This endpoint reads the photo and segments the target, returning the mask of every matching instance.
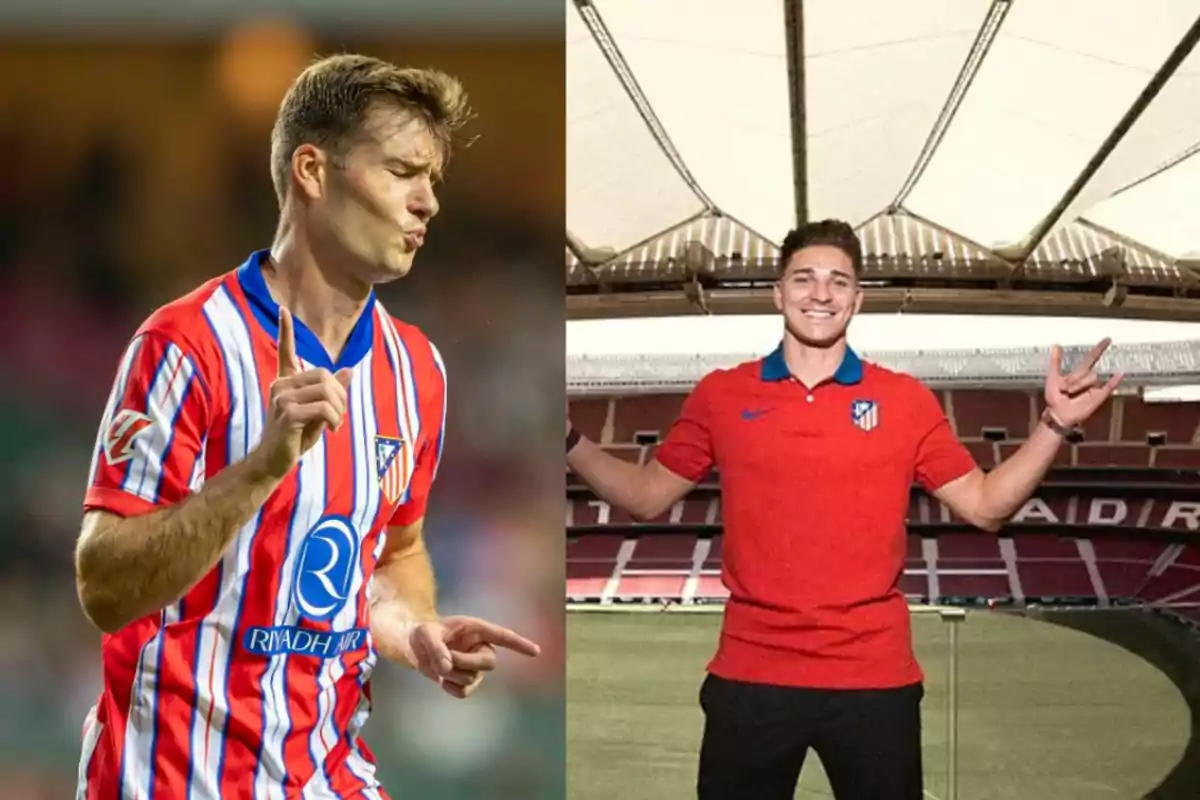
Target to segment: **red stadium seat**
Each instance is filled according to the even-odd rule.
[[[998,456],[999,450],[997,443],[992,441],[974,440],[964,440],[963,443],[971,454],[979,466],[984,469],[990,469],[996,466],[999,462]]]
[[[1097,560],[1097,568],[1107,593],[1109,597],[1136,597],[1145,587],[1150,579],[1150,564],[1136,561],[1103,561]]]
[[[1123,402],[1123,421],[1121,435],[1121,441],[1147,444],[1149,434],[1165,434],[1165,444],[1188,445],[1192,443],[1200,421],[1196,403],[1147,403],[1136,397],[1124,397]]]
[[[998,568],[988,574],[964,574],[946,573],[939,570],[938,579],[938,595],[943,598],[960,596],[998,598],[1006,598],[1012,595],[1010,581],[1006,570]]]
[[[1109,466],[1149,468],[1151,449],[1143,444],[1132,444],[1128,443],[1114,444],[1103,443],[1099,444],[1085,442],[1076,446],[1077,454],[1077,465],[1082,466]]]
[[[929,592],[928,577],[924,574],[914,574],[905,572],[901,577],[899,585],[900,590],[907,598],[928,598]]]
[[[704,562],[702,568],[705,570],[719,570],[721,566],[723,554],[723,536],[717,536],[712,539],[709,553]]]
[[[573,426],[582,434],[592,441],[597,442],[603,442],[602,433],[607,419],[610,402],[609,398],[580,398],[570,402],[570,416]]]
[[[710,600],[724,600],[728,598],[730,594],[728,588],[724,586],[719,575],[701,575],[698,580],[695,596],[697,599]]]
[[[909,535],[900,589],[913,600],[968,596],[1007,598],[1019,592],[1025,596],[1136,597],[1153,601],[1177,595],[1200,602],[1200,545],[1182,548],[1164,541],[1102,537],[1080,540],[1056,536],[1052,524],[1083,521],[1087,511],[1081,506],[1072,513],[1068,496],[1057,492],[1042,499],[1051,516],[1046,533],[1005,533],[1004,539],[984,532],[942,533],[930,539]],[[613,533],[588,536],[568,544],[568,596],[598,598],[608,589],[617,600],[672,598],[715,602],[729,597],[720,580],[724,538],[701,539],[694,534],[649,533],[626,539],[629,515],[595,501],[576,500],[570,519],[575,525],[613,525]],[[1055,466],[1200,470],[1200,446],[1190,443],[1199,421],[1194,406],[1147,405],[1137,398],[1119,398],[1125,412],[1120,440],[1111,439],[1111,404],[1086,427],[1084,441],[1060,448]],[[991,468],[1014,452],[1028,435],[1030,423],[1043,406],[1040,394],[1022,391],[954,390],[948,408],[963,441],[981,467]],[[634,442],[638,433],[664,435],[678,414],[684,394],[661,394],[604,400],[587,398],[572,404],[573,419],[587,435],[598,440],[610,417],[612,440],[604,449],[632,463],[649,463],[658,446],[650,441]],[[697,493],[652,521],[660,525],[720,523],[719,497]],[[915,494],[908,518],[936,522],[953,521],[936,501]],[[1150,574],[1166,555],[1176,558],[1160,576]],[[620,553],[629,557],[618,580],[612,581]],[[1005,441],[983,438],[989,429],[1004,429]],[[1147,440],[1149,433],[1161,433],[1167,443]],[[927,565],[925,540],[937,559]],[[696,554],[705,554],[697,572],[693,564]],[[1039,523],[1036,514],[1024,522]],[[1155,480],[1171,480],[1168,472]]]
[[[651,534],[639,536],[628,565],[630,569],[690,569],[696,544],[696,536],[675,534]]]
[[[599,597],[613,574],[616,564],[618,553],[624,537],[614,534],[592,534],[573,540],[568,540],[566,554],[566,593],[568,597]]]
[[[657,432],[661,437],[665,436],[668,429],[678,416],[684,399],[684,394],[665,394],[661,395],[641,395],[624,398],[617,401],[614,416],[613,443],[634,442],[635,434],[643,432]]]
[[[1191,545],[1183,547],[1174,560],[1173,563],[1181,565],[1200,567],[1200,545]]]
[[[1141,562],[1149,566],[1159,559],[1168,546],[1162,542],[1132,539],[1123,539],[1103,537],[1099,537],[1092,540],[1092,544],[1098,560],[1108,560]]]
[[[1200,469],[1200,446],[1165,446],[1154,449],[1154,466],[1160,468],[1187,469]]]
[[[1141,593],[1141,597],[1154,601],[1169,601],[1186,598],[1192,601],[1200,601],[1200,568],[1181,565],[1174,565],[1169,567],[1161,574],[1151,579],[1146,587]]]
[[[1020,562],[1026,559],[1054,559],[1071,560],[1080,558],[1078,547],[1073,539],[1067,539],[1052,535],[1036,534],[1025,534],[1012,537],[1017,560]]]
[[[941,567],[966,569],[973,568],[995,568],[1004,566],[999,547],[998,538],[994,535],[981,533],[945,534],[937,537],[937,566]]]
[[[1055,456],[1054,466],[1059,467],[1065,467],[1072,466],[1072,455],[1075,448],[1069,445],[1061,446]],[[1007,459],[1020,447],[1020,443],[1003,443],[999,445],[1000,456],[1001,460]]]
[[[677,573],[631,574],[627,571],[620,578],[613,596],[622,600],[645,599],[664,599],[678,600],[682,598],[687,578],[687,573]]]
[[[1019,563],[1018,570],[1025,596],[1077,596],[1081,597],[1096,596],[1096,591],[1083,560],[1077,556],[1075,560],[1024,560]]]
[[[906,545],[906,566],[924,568],[925,562],[921,536],[911,534],[907,536]]]
[[[1004,429],[1008,440],[1024,440],[1029,434],[1032,413],[1029,393],[1022,391],[956,389],[952,393],[953,412],[957,433],[961,438],[982,439],[984,429]]]
[[[696,537],[685,535],[666,535],[660,534],[639,536],[616,589],[615,596],[622,599],[647,597],[681,599],[687,579],[691,573]]]

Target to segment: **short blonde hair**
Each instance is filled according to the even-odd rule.
[[[288,187],[291,160],[296,148],[304,144],[313,144],[341,154],[352,138],[361,132],[369,111],[382,103],[422,116],[442,148],[444,160],[448,160],[457,134],[473,117],[465,91],[457,79],[441,71],[430,69],[402,68],[382,60],[362,55],[337,55],[318,60],[302,72],[290,87],[281,104],[271,136],[271,173],[277,197],[282,205]]]

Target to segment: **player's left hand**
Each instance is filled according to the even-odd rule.
[[[1097,344],[1071,373],[1064,376],[1062,372],[1062,349],[1056,345],[1051,350],[1051,361],[1046,380],[1045,397],[1047,408],[1060,424],[1069,427],[1079,424],[1089,418],[1113,393],[1123,378],[1123,374],[1115,374],[1107,381],[1102,383],[1095,367],[1112,342],[1107,338]]]
[[[410,633],[409,641],[416,668],[424,675],[440,685],[445,692],[459,699],[466,698],[477,689],[486,673],[495,669],[497,664],[496,646],[528,656],[536,656],[541,652],[538,645],[510,630],[478,618],[463,616],[450,616],[436,621],[417,624]]]

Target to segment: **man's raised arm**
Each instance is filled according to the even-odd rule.
[[[697,484],[674,473],[655,460],[643,465],[630,463],[608,453],[591,441],[581,437],[567,454],[567,464],[599,498],[613,506],[623,509],[640,521],[652,519],[663,513],[686,495]]]
[[[1051,467],[1061,445],[1071,430],[1090,418],[1111,396],[1124,377],[1119,373],[1103,381],[1096,369],[1098,362],[1110,345],[1112,340],[1106,339],[1099,342],[1070,374],[1062,373],[1062,350],[1057,346],[1052,348],[1044,394],[1046,407],[1037,425],[1019,449],[986,475],[977,469],[937,489],[932,494],[964,519],[983,529],[995,532],[1032,496]]]
[[[278,375],[271,388],[270,405],[262,441],[245,458],[207,481],[201,490],[190,495],[188,481],[194,462],[202,453],[211,411],[193,363],[178,346],[155,333],[144,334],[131,345],[112,405],[113,412],[101,428],[102,447],[88,492],[88,504],[76,550],[76,579],[79,598],[86,615],[101,630],[111,633],[178,600],[216,564],[240,528],[249,522],[299,460],[328,427],[337,428],[345,411],[349,371],[333,376],[324,370],[300,371],[290,313],[281,311]],[[158,487],[148,494],[146,485]]]
[[[568,415],[566,426],[567,465],[603,501],[623,509],[639,520],[649,520],[659,516],[688,494],[715,465],[709,406],[714,384],[710,376],[701,380],[685,400],[679,416],[672,425],[655,459],[643,465],[629,463],[608,453],[573,429]]]

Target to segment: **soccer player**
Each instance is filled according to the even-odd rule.
[[[906,553],[906,517],[913,478],[966,522],[995,532],[1030,496],[1050,466],[1068,430],[1090,416],[1115,391],[1120,375],[1102,384],[1093,368],[1109,343],[1100,343],[1077,370],[1064,377],[1059,348],[1053,350],[1045,388],[1046,411],[1022,448],[986,475],[954,435],[933,393],[913,378],[861,360],[846,343],[846,328],[862,303],[860,242],[847,223],[825,220],[791,232],[783,242],[773,300],[785,323],[782,344],[766,358],[708,374],[693,390],[653,461],[641,466],[612,457],[567,426],[567,464],[604,500],[642,519],[655,518],[681,499],[716,466],[721,486],[724,527],[723,581],[730,591],[719,645],[699,695],[705,718],[697,782],[700,800],[791,800],[808,750],[817,751],[838,800],[921,800],[923,793],[920,720],[924,676],[913,655],[909,611],[898,585]]]
[[[418,670],[455,698],[467,697],[496,665],[496,646],[535,656],[539,647],[513,632],[474,617],[437,615],[434,578],[423,538],[423,521],[445,436],[446,374],[437,350],[417,328],[392,318],[375,297],[373,286],[406,276],[438,207],[434,190],[456,135],[470,114],[458,81],[438,71],[403,69],[372,58],[346,55],[319,61],[303,72],[284,97],[272,135],[271,169],[282,213],[273,246],[149,316],[126,349],[102,422],[87,488],[75,562],[81,605],[102,636],[103,693],[85,721],[77,800],[218,800],[222,798],[384,798],[371,753],[358,736],[370,710],[370,677],[378,655]]]

